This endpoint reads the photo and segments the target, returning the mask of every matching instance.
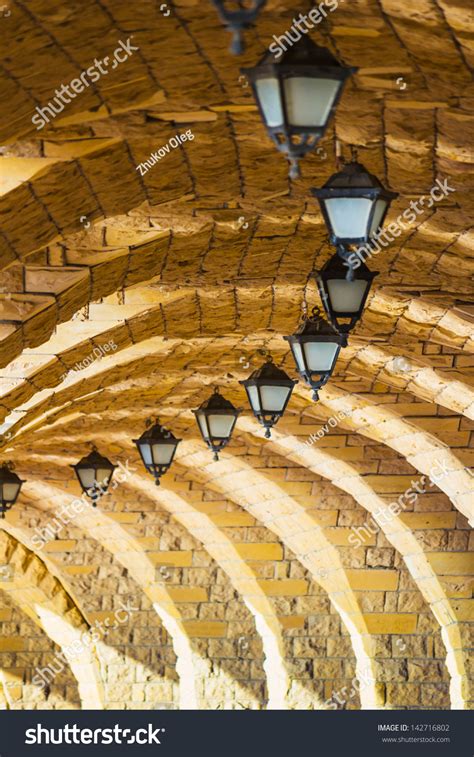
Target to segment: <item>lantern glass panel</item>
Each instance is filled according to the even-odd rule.
[[[282,125],[284,121],[279,85],[279,80],[276,78],[261,78],[257,79],[255,84],[261,106],[266,122],[269,127],[274,127]]]
[[[385,212],[387,208],[387,201],[383,199],[379,199],[376,203],[371,228],[369,234],[371,236],[376,232],[381,225]]]
[[[292,388],[277,386],[264,385],[260,387],[260,396],[257,386],[248,386],[247,390],[252,407],[255,412],[261,412],[262,408],[260,404],[260,397],[261,397],[263,408],[263,412],[280,412],[284,407]]]
[[[93,487],[95,483],[95,470],[91,468],[77,468],[77,474],[80,480],[81,485],[83,489],[89,489]]]
[[[21,482],[17,483],[4,483],[2,489],[3,489],[2,494],[2,499],[7,502],[14,502],[19,493],[21,486]]]
[[[175,445],[169,444],[162,444],[153,444],[152,448],[153,458],[153,463],[158,464],[165,465],[170,464],[173,454],[175,450]]]
[[[153,465],[152,450],[151,445],[148,443],[139,442],[139,448],[143,458],[145,465]]]
[[[208,415],[208,424],[211,438],[225,438],[230,436],[235,420],[235,415],[213,414]]]
[[[99,468],[96,473],[96,482],[104,486],[107,486],[110,480],[111,474],[111,469]]]
[[[207,420],[207,416],[203,413],[197,413],[197,418],[201,432],[203,436],[203,438],[208,439],[210,435],[208,428]]]
[[[293,76],[284,79],[284,86],[287,112],[289,124],[294,127],[315,126],[323,126],[328,121],[332,107],[337,96],[341,84],[340,80],[298,76]]]
[[[317,343],[309,342],[305,342],[304,347],[306,358],[306,362],[309,370],[316,372],[321,371],[327,371],[331,370],[339,346],[337,343],[329,342],[323,342]]]
[[[301,344],[295,341],[292,346],[295,358],[298,368],[301,372],[308,370],[312,372],[327,371],[331,369],[337,351],[339,346],[337,343],[329,342],[304,342]],[[303,348],[306,360],[306,366],[303,356]]]
[[[337,237],[343,239],[351,239],[364,238],[367,233],[369,218],[373,203],[373,200],[366,198],[359,198],[342,197],[338,198],[332,198],[325,200],[326,209],[328,214],[333,234]]]
[[[351,281],[336,279],[328,279],[327,284],[328,292],[331,303],[331,308],[334,313],[357,313],[359,310],[368,286],[370,286],[370,282],[363,279]]]

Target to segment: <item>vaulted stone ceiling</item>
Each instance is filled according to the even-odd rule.
[[[473,703],[473,486],[472,482],[474,307],[472,303],[474,180],[474,16],[469,1],[353,0],[343,3],[311,34],[347,65],[357,66],[321,147],[302,162],[303,178],[289,182],[286,162],[267,138],[240,66],[252,65],[310,4],[270,0],[246,38],[247,52],[238,60],[228,53],[229,38],[210,3],[194,0],[170,3],[76,0],[67,3],[11,1],[2,11],[0,258],[1,460],[12,459],[25,482],[19,501],[2,523],[0,582],[0,701],[8,708],[243,708],[471,708]],[[353,145],[361,162],[398,195],[387,224],[445,179],[452,191],[428,208],[368,265],[379,271],[364,315],[317,405],[300,382],[284,417],[268,442],[247,408],[239,420],[232,442],[216,463],[200,439],[191,413],[217,383],[232,402],[247,407],[239,381],[261,362],[263,349],[295,376],[284,335],[293,332],[304,310],[320,303],[312,276],[333,252],[310,186],[320,186],[334,172],[337,154],[348,156]],[[85,454],[90,441],[132,473],[94,509],[81,512],[44,544],[40,537],[79,490],[69,466]],[[183,441],[159,490],[142,468],[133,443],[150,415],[158,415]],[[41,130],[31,118],[54,98],[54,91],[130,38],[137,51],[81,93]],[[402,497],[403,510],[355,545],[351,527],[364,527],[382,507]],[[137,166],[177,134],[193,135],[142,176]],[[427,480],[436,462],[445,471],[435,484]],[[407,499],[404,493],[417,482],[422,493]],[[302,447],[313,433],[318,441]]]

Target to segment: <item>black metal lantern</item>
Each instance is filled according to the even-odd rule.
[[[5,512],[11,509],[16,502],[20,492],[24,480],[20,479],[17,474],[14,473],[14,465],[10,462],[5,462],[0,467],[0,508],[1,518],[5,518]]]
[[[229,443],[237,418],[242,410],[234,407],[232,403],[224,398],[216,387],[213,393],[209,399],[202,403],[198,409],[194,411],[200,432],[204,440],[208,446],[214,453],[214,460],[219,460],[218,453]]]
[[[283,337],[290,345],[298,372],[303,379],[313,390],[313,400],[318,401],[318,390],[327,383],[334,369],[341,347],[347,345],[347,340],[345,336],[339,333],[319,315],[319,308],[315,307],[312,311],[311,317],[305,317],[295,334]]]
[[[140,438],[133,440],[139,451],[146,470],[154,476],[156,486],[160,484],[159,479],[170,467],[175,455],[177,447],[181,439],[177,439],[171,432],[164,427],[157,420],[154,424],[150,421],[147,422],[147,428]]]
[[[325,222],[329,232],[331,243],[337,246],[341,245],[345,246],[363,244],[369,242],[383,224],[385,218],[392,200],[396,198],[398,194],[385,189],[377,177],[369,172],[357,161],[352,161],[344,166],[342,170],[332,175],[322,189],[311,188],[311,192],[319,201]]]
[[[299,176],[298,161],[313,149],[325,132],[332,114],[341,96],[346,80],[358,68],[341,66],[328,49],[318,46],[306,35],[281,55],[277,62],[271,52],[267,53],[255,67],[241,69],[250,81],[261,117],[271,138],[279,151],[284,152],[291,164],[290,177],[295,178]]]
[[[100,454],[95,446],[96,445],[92,445],[92,451],[77,463],[71,466],[74,470],[84,493],[92,500],[93,506],[96,506],[98,499],[107,491],[114,472],[117,466],[113,465],[108,459]]]
[[[248,379],[240,382],[245,388],[254,415],[262,426],[266,429],[265,437],[270,438],[271,434],[270,430],[284,414],[286,408],[297,380],[291,379],[285,372],[274,365],[272,358],[268,357],[264,365],[252,373]]]
[[[242,53],[244,49],[244,45],[242,39],[242,32],[250,26],[256,19],[260,10],[265,6],[267,0],[249,0],[247,7],[242,0],[211,0],[217,9],[221,19],[228,29],[233,35],[232,43],[230,48],[231,52],[238,55]],[[235,6],[235,10],[232,10],[232,6]]]
[[[339,333],[347,335],[354,327],[361,317],[374,278],[379,272],[371,272],[365,264],[359,261],[359,267],[353,268],[341,258],[340,254],[335,254],[329,259],[320,272],[315,275],[323,306],[330,322]]]

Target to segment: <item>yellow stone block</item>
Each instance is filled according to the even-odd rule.
[[[119,623],[119,620],[115,616],[114,611],[110,610],[106,611],[87,612],[87,619],[90,624],[93,624],[96,620],[103,623],[108,618],[111,626],[115,620],[115,622]],[[122,617],[122,615],[119,616]]]
[[[398,572],[393,570],[365,569],[348,569],[345,571],[351,586],[355,590],[379,591],[382,590],[392,591],[397,590],[399,577]]]
[[[12,610],[9,608],[2,608],[4,609],[0,609],[0,621],[10,621],[12,616]]]
[[[463,576],[450,576],[448,577],[444,576],[441,581],[442,585],[447,597],[454,598],[471,598],[474,591],[474,578]]]
[[[310,495],[312,487],[312,482],[289,482],[279,482],[278,486],[286,493],[291,496],[296,495]]]
[[[329,528],[325,529],[325,534],[333,545],[342,546],[353,546],[349,539],[350,535],[354,533],[352,528],[338,527],[336,528]],[[368,538],[364,539],[364,546],[376,545],[376,535],[371,533]]]
[[[47,542],[44,546],[44,550],[47,552],[69,552],[74,550],[76,546],[77,542],[76,540],[52,540],[54,541]]]
[[[367,625],[368,632],[372,634],[410,634],[416,631],[418,614],[402,614],[380,613],[372,613],[363,615]]]
[[[439,574],[474,575],[474,553],[464,553],[450,552],[436,553],[427,553],[427,557],[434,570]]]
[[[285,480],[286,476],[286,468],[272,468],[265,470],[265,477],[272,481],[280,482]]]
[[[207,591],[203,588],[197,587],[175,586],[169,586],[167,589],[169,594],[174,601],[186,603],[187,602],[206,602],[208,599]]]
[[[456,618],[461,621],[470,622],[474,622],[474,600],[470,599],[452,601],[452,605]]]
[[[388,476],[390,475],[369,475],[364,478],[364,482],[374,489],[376,492],[390,494],[398,494],[402,493],[411,487],[411,481],[416,479],[415,475],[410,476],[406,475]]]
[[[278,619],[281,625],[285,629],[292,629],[303,628],[305,623],[305,616],[278,616]]]
[[[148,552],[147,555],[155,565],[165,565],[177,567],[190,567],[192,564],[192,551],[183,551],[178,550],[174,551]]]
[[[146,549],[145,550],[151,549],[155,549],[159,548],[159,540],[158,536],[147,536],[143,537],[139,537],[135,540]]]
[[[243,511],[236,511],[232,512],[228,512],[211,515],[210,518],[215,525],[222,527],[226,527],[253,526],[255,523],[255,519],[250,514]]]
[[[24,651],[26,646],[25,640],[20,637],[17,636],[13,637],[0,637],[0,651],[5,652]]]
[[[228,503],[225,501],[201,501],[203,502],[198,502],[193,505],[194,509],[200,512],[205,514],[212,515],[224,512],[227,510]]]
[[[183,626],[190,637],[206,637],[221,638],[226,636],[227,632],[227,623],[225,623],[214,621],[184,621]]]
[[[399,517],[406,525],[415,530],[422,529],[455,529],[457,513],[455,512],[435,512],[413,513],[401,513]]]
[[[309,511],[309,513],[316,523],[321,526],[335,526],[337,522],[339,511],[337,510],[323,510],[313,509]],[[312,501],[312,506],[314,509],[315,502],[313,496]]]
[[[99,565],[70,565],[63,568],[64,572],[69,575],[87,575],[92,573],[98,569]]]
[[[256,561],[261,560],[283,560],[283,548],[279,543],[266,542],[264,543],[239,543],[235,544],[236,549],[243,558],[247,560],[252,560]]]
[[[128,524],[133,524],[137,522],[141,513],[135,512],[107,512],[107,517],[119,523]]]
[[[257,582],[267,596],[303,596],[307,594],[308,589],[308,585],[307,581],[294,579],[286,579],[278,580],[264,579]]]

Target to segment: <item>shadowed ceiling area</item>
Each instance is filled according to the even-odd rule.
[[[355,68],[322,140],[301,162],[301,178],[289,178],[287,161],[269,139],[242,68],[252,67],[313,3],[269,0],[245,36],[246,49],[239,58],[229,52],[230,37],[210,1],[184,0],[166,4],[117,0],[12,0],[2,8],[0,94],[0,462],[11,461],[24,482],[18,501],[0,522],[0,707],[10,709],[473,709],[474,699],[474,537],[474,305],[473,301],[474,245],[474,15],[469,0],[341,0],[308,35],[329,49],[342,65]],[[252,414],[241,382],[269,355],[294,379],[298,377],[285,335],[293,334],[304,315],[322,304],[314,276],[335,253],[318,203],[311,193],[354,156],[396,196],[383,226],[393,235],[366,263],[377,272],[363,313],[317,402],[301,378],[269,440]],[[216,387],[242,411],[229,444],[216,460],[201,438],[193,412]],[[97,507],[68,508],[82,494],[71,466],[90,451],[91,442],[120,469]],[[181,440],[171,467],[156,488],[133,443],[156,417]],[[121,48],[123,55],[93,80],[83,72]],[[74,80],[71,102],[61,101],[56,92]]]

